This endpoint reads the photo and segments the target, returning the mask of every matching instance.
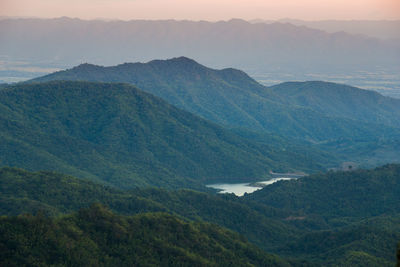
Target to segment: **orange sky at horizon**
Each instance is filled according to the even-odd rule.
[[[194,20],[227,20],[232,18],[253,19],[273,19],[289,18],[309,20],[324,20],[328,19],[349,20],[380,20],[385,19],[389,20],[400,19],[400,0],[282,0],[276,1],[254,0],[221,0],[217,1],[205,0],[0,0],[0,16],[20,16],[53,18],[64,16],[86,19],[103,18],[128,20],[133,19],[174,19],[181,20],[185,19]]]

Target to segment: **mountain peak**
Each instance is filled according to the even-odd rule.
[[[168,60],[167,61],[183,62],[186,62],[199,64],[199,63],[192,59],[184,56],[179,56],[181,57],[175,57]]]
[[[233,24],[251,24],[247,21],[242,19],[237,18],[233,18],[228,21],[226,22]]]
[[[179,56],[181,57],[176,57],[164,60],[153,60],[147,63],[150,64],[162,64],[164,63],[169,64],[173,64],[190,65],[194,65],[201,66],[201,64],[190,58],[183,56]]]
[[[83,63],[77,66],[72,68],[73,69],[85,70],[86,69],[98,69],[103,67],[101,66],[88,63]]]

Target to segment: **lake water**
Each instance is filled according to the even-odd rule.
[[[252,193],[257,190],[261,189],[265,186],[267,186],[281,180],[290,180],[295,178],[279,177],[281,178],[274,178],[266,181],[262,181],[254,183],[246,183],[224,184],[211,184],[206,186],[208,187],[220,190],[219,193],[232,193],[236,195],[237,196],[242,196],[246,193]],[[261,183],[264,186],[260,186]]]

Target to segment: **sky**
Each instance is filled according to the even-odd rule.
[[[227,20],[233,18],[239,18],[248,20],[255,19],[261,19],[272,20],[286,18],[313,20],[339,19],[344,20],[389,20],[400,19],[400,0],[0,0],[0,16],[44,17],[51,18],[65,16],[86,19],[94,19],[98,18],[127,20],[134,19],[147,19],[206,20],[210,21]]]

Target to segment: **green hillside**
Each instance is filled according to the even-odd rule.
[[[89,178],[109,184],[124,187],[152,185],[172,188],[183,187],[198,188],[207,181],[228,179],[230,181],[257,180],[268,175],[269,170],[316,170],[324,167],[319,162],[330,162],[324,157],[312,159],[307,153],[276,150],[273,146],[256,144],[220,127],[174,107],[159,99],[128,85],[81,82],[48,82],[50,83],[22,84],[9,87],[0,91],[0,164],[21,167],[33,170],[55,170],[81,177]]]
[[[283,257],[294,257],[306,259],[312,262],[319,263],[323,266],[393,266],[396,259],[396,245],[400,239],[400,214],[391,217],[385,216],[372,218],[337,229],[307,232],[281,247],[275,250]]]
[[[382,120],[368,121],[361,121],[350,118],[337,116],[343,114],[324,112],[313,108],[316,106],[298,105],[289,101],[285,95],[281,96],[271,88],[264,87],[239,70],[231,69],[216,70],[205,67],[190,59],[183,57],[166,60],[156,60],[146,63],[127,63],[111,67],[104,67],[88,64],[83,64],[71,69],[54,73],[46,76],[35,79],[33,81],[68,80],[80,80],[110,82],[124,82],[133,84],[144,90],[160,97],[172,104],[215,122],[232,127],[240,127],[258,131],[264,131],[288,137],[320,142],[347,137],[354,139],[386,136],[394,133],[399,134],[399,130],[390,128],[394,125],[385,126],[379,125]],[[376,112],[381,119],[389,113],[382,112],[380,106]],[[400,122],[399,114],[391,113],[395,117],[386,119]]]
[[[207,222],[219,225],[239,233],[255,245],[286,259],[295,266],[334,266],[340,263],[345,266],[394,266],[396,245],[400,239],[399,230],[400,216],[397,198],[390,193],[385,194],[379,189],[387,180],[377,179],[374,187],[370,189],[371,200],[380,203],[380,198],[385,197],[388,206],[393,205],[393,210],[382,208],[383,215],[373,216],[367,209],[369,202],[365,202],[366,208],[352,214],[339,215],[335,207],[337,201],[334,197],[327,199],[326,212],[305,213],[302,209],[297,210],[278,208],[249,200],[228,195],[218,195],[187,190],[169,191],[161,189],[148,189],[120,190],[80,179],[52,172],[30,172],[9,167],[0,169],[0,214],[11,216],[29,213],[58,216],[89,207],[94,203],[100,203],[110,208],[114,213],[126,215],[141,215],[148,212],[166,212],[183,220],[189,220],[195,222]],[[334,188],[325,181],[319,188],[325,193],[324,184],[336,195],[340,194],[341,187]],[[350,208],[358,208],[351,200],[359,197],[350,195],[341,199],[347,200]],[[275,198],[282,201],[291,196],[276,190]],[[294,199],[302,204],[308,199],[303,196],[304,199]],[[4,231],[14,231],[8,224]],[[348,184],[351,184],[352,176],[347,176]],[[364,194],[361,189],[359,195]]]
[[[222,195],[209,194],[188,190],[169,191],[162,189],[138,189],[127,191],[116,189],[84,180],[52,172],[30,172],[20,169],[6,167],[0,170],[0,215],[16,215],[26,213],[35,213],[40,211],[53,216],[68,213],[89,207],[93,203],[100,203],[120,214],[130,215],[145,212],[169,212],[187,219],[206,221],[221,225],[244,235],[255,243],[266,248],[275,246],[291,239],[298,231],[282,222],[282,218],[289,217],[289,213],[264,206],[258,211],[241,202],[235,197],[226,197]]]
[[[280,252],[280,256],[303,258],[329,266],[392,266],[395,259],[395,247],[400,239],[400,165],[391,164],[371,170],[361,170],[349,172],[331,172],[324,174],[318,174],[290,181],[279,182],[244,197],[245,202],[264,204],[298,214],[289,218],[294,224],[301,227],[309,224],[308,220],[314,217],[314,222],[323,222],[329,226],[318,229],[311,225],[311,231],[306,231],[301,235],[276,250]]]
[[[391,126],[400,127],[400,100],[383,96],[376,92],[345,85],[327,82],[315,81],[310,82],[287,82],[270,87],[274,93],[287,100],[290,104],[310,108],[329,116],[342,117],[364,122],[382,124]]]
[[[250,244],[243,238],[232,232],[212,224],[186,222],[166,213],[148,213],[127,217],[114,214],[100,205],[93,205],[88,209],[84,209],[74,214],[58,218],[46,218],[41,215],[34,216],[26,215],[15,217],[0,217],[0,265],[5,266],[48,266],[52,265],[65,266],[234,266],[290,266],[286,262],[268,254]]]
[[[255,192],[245,197],[250,201],[255,201],[261,203],[267,203],[271,206],[277,208],[301,212],[305,215],[316,214],[329,218],[344,217],[355,217],[362,218],[387,214],[400,214],[400,164],[391,164],[371,170],[360,170],[348,172],[329,172],[325,174],[317,174],[295,180],[278,182],[261,190]]]
[[[40,211],[53,216],[76,211],[82,208],[87,208],[94,203],[101,203],[122,214],[133,214],[141,212],[150,212],[167,211],[165,207],[151,200],[114,188],[83,179],[79,179],[74,177],[54,172],[45,171],[37,172],[29,172],[22,169],[6,167],[0,169],[0,215],[17,215],[25,213],[36,213]]]

